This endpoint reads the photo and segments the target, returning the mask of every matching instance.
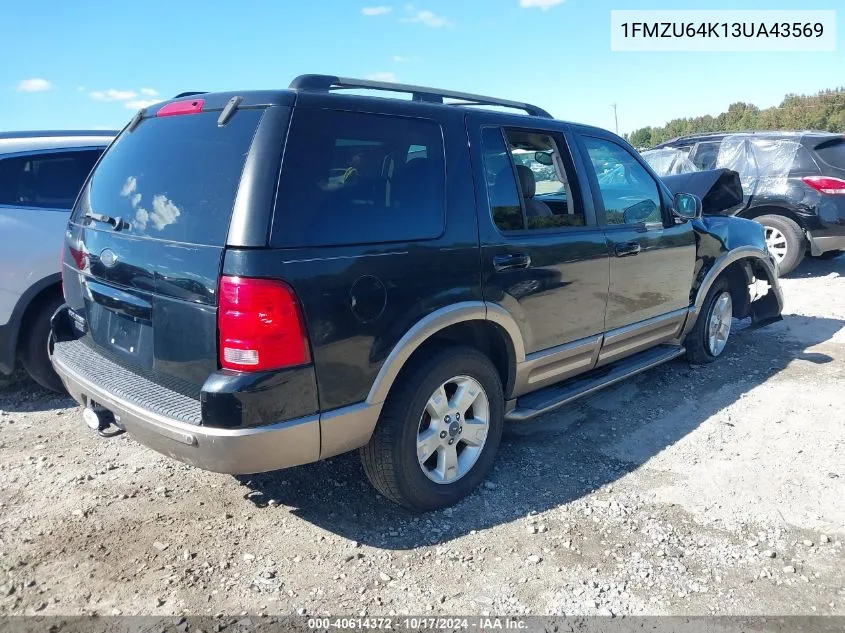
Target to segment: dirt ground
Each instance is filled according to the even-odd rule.
[[[356,454],[273,474],[240,478],[204,472],[161,457],[124,436],[105,441],[89,431],[73,401],[48,394],[21,376],[0,388],[0,614],[373,614],[845,614],[845,306],[845,256],[829,262],[809,261],[783,283],[787,301],[785,321],[756,331],[737,321],[727,354],[711,367],[692,368],[680,361],[655,369],[540,420],[507,429],[492,477],[472,496],[454,508],[422,516],[411,515],[379,497],[366,482]]]

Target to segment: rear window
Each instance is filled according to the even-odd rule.
[[[263,110],[244,110],[237,112],[225,126],[217,126],[218,112],[173,116],[144,120],[134,131],[123,133],[103,158],[86,186],[74,215],[75,221],[83,221],[87,212],[119,218],[129,224],[122,232],[137,236],[204,245],[225,245],[232,210],[246,158]],[[91,224],[94,228],[107,225]]]
[[[27,155],[0,160],[0,204],[12,206],[68,210],[72,207],[78,193],[90,171],[103,150],[92,149]]]
[[[425,240],[439,237],[445,228],[445,163],[441,128],[437,123],[422,119],[337,111],[300,109],[295,111],[286,146],[271,240],[277,246],[308,247]]]
[[[845,169],[845,138],[829,141],[816,147],[815,151],[818,157],[825,163],[839,169]]]

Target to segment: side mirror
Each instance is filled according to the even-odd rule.
[[[703,204],[701,198],[695,195],[686,193],[675,193],[673,200],[673,214],[678,218],[684,221],[696,219],[701,217],[703,210]]]
[[[645,200],[625,209],[623,213],[623,222],[626,224],[637,224],[645,222],[650,217],[659,209],[652,200]]]
[[[539,152],[539,151],[534,154],[535,161],[543,165],[548,166],[553,166],[553,160],[551,154],[544,152]]]

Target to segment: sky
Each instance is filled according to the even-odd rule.
[[[615,129],[613,103],[617,104],[620,134],[647,125],[662,125],[672,118],[719,113],[738,100],[766,107],[778,104],[787,93],[809,93],[845,85],[845,42],[838,44],[836,53],[674,53],[610,52],[610,9],[701,9],[701,0],[414,0],[413,4],[383,0],[215,0],[146,0],[141,3],[83,0],[0,0],[3,60],[0,70],[0,130],[121,128],[138,108],[189,90],[225,90],[283,88],[298,74],[316,73],[399,81],[532,102],[548,110],[557,118]],[[814,0],[806,7],[794,0],[708,0],[707,9],[841,9],[837,15],[837,33],[845,33],[845,7],[840,0]]]

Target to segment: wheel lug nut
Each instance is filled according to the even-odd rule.
[[[448,443],[449,445],[453,445],[455,440],[453,439],[455,438],[450,438],[449,442]]]
[[[440,434],[440,438],[443,439],[447,436],[447,435],[446,431],[441,431]]]
[[[462,434],[463,428],[461,425],[458,429],[458,432]]]

